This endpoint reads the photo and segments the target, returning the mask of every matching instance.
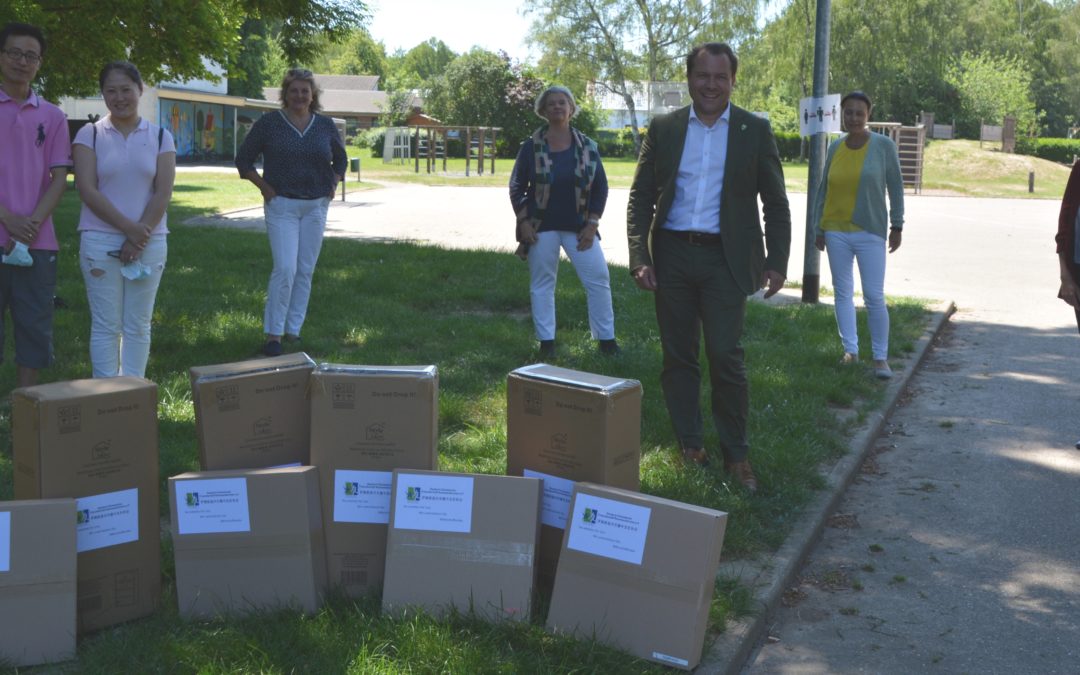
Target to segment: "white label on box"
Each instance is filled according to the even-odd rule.
[[[398,529],[469,533],[471,529],[474,479],[470,477],[399,473],[393,526]]]
[[[80,553],[139,540],[138,524],[138,488],[129,489],[76,499],[76,550]]]
[[[333,521],[338,522],[387,524],[389,520],[393,472],[348,470],[336,470],[334,478],[334,502]]]
[[[0,512],[0,572],[10,572],[11,528],[11,512]]]
[[[542,524],[565,530],[573,488],[575,481],[550,475],[528,469],[524,469],[523,473],[525,477],[541,478],[543,482],[540,519]]]
[[[578,492],[571,514],[568,548],[629,563],[640,565],[643,557],[651,512],[650,508]]]
[[[218,533],[249,532],[251,528],[246,478],[222,478],[218,479],[199,479],[174,481],[179,535]]]
[[[690,661],[655,651],[651,653],[653,659],[685,667],[689,667],[689,662]]]

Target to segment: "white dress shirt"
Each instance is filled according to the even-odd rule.
[[[720,234],[720,212],[731,108],[730,103],[719,118],[712,126],[705,125],[697,116],[691,104],[685,143],[675,183],[675,197],[663,227],[672,230],[691,231]]]

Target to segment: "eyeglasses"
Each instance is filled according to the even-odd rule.
[[[2,50],[6,56],[13,61],[17,62],[21,60],[30,65],[34,65],[40,62],[41,56],[34,52],[27,52],[17,49]]]

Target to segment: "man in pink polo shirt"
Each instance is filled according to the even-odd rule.
[[[65,189],[68,168],[72,165],[70,139],[65,116],[58,108],[37,96],[29,87],[39,69],[46,45],[41,29],[27,24],[12,22],[0,29],[0,149],[0,249],[6,252],[0,265],[0,360],[3,355],[3,322],[9,310],[12,322],[19,387],[36,384],[39,370],[53,361],[52,320],[58,246],[51,215]]]

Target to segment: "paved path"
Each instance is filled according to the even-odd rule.
[[[908,198],[908,227],[901,251],[889,257],[886,288],[889,293],[954,301],[959,309],[923,368],[911,379],[881,438],[862,433],[871,459],[845,496],[820,542],[810,550],[796,550],[790,561],[809,555],[799,583],[786,590],[787,603],[768,624],[769,639],[748,665],[737,658],[755,633],[735,626],[707,657],[701,671],[768,673],[895,673],[940,672],[1062,673],[1080,671],[1080,453],[1071,447],[1080,433],[1080,342],[1069,311],[1056,297],[1057,264],[1051,248],[1058,206],[1055,202],[918,196]],[[511,214],[505,189],[394,185],[383,189],[355,193],[331,210],[328,234],[372,241],[410,240],[447,246],[509,250],[513,247]],[[612,263],[627,264],[624,218],[627,190],[613,190],[601,229],[605,254]],[[262,228],[260,208],[209,222],[219,225]],[[802,235],[797,236],[788,277],[802,279]],[[805,195],[792,194],[792,212],[798,230],[805,221]],[[775,559],[754,561],[762,571],[781,564]],[[821,260],[822,281],[829,284],[826,260]]]
[[[747,673],[1080,673],[1080,453],[1071,446],[1080,435],[1080,339],[1068,308],[1056,298],[1056,265],[1051,246],[1058,205],[1000,200],[954,200],[958,213],[932,197],[911,199],[910,234],[904,262],[891,268],[888,291],[955,299],[959,309],[902,396],[881,437],[873,439],[868,458],[783,600]]]

